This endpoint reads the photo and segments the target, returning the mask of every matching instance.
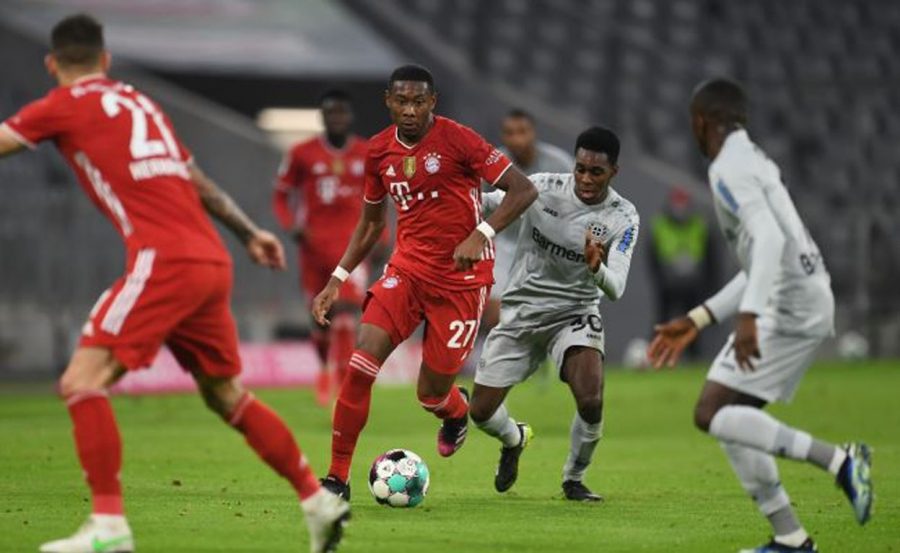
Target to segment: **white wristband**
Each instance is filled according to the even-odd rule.
[[[477,225],[476,230],[483,234],[487,239],[492,240],[496,235],[496,231],[485,221],[483,221]]]
[[[349,278],[350,274],[347,270],[340,266],[337,266],[332,273],[332,277],[333,276],[342,282],[344,282]]]
[[[713,322],[712,317],[708,309],[703,304],[694,308],[688,312],[687,316],[694,324],[699,331],[710,325]]]

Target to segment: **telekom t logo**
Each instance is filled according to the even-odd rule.
[[[391,194],[397,204],[398,204],[400,209],[404,211],[409,210],[409,206],[407,201],[412,199],[412,196],[409,194],[410,190],[409,183],[405,180],[400,182],[391,182],[390,185]]]

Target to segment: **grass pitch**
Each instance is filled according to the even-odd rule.
[[[654,551],[721,552],[765,542],[769,529],[740,487],[717,444],[691,427],[691,410],[705,373],[697,369],[650,374],[609,371],[606,390],[606,432],[585,482],[607,497],[602,505],[571,504],[560,499],[560,471],[568,447],[568,428],[573,409],[567,389],[560,383],[528,384],[512,392],[510,404],[513,415],[534,425],[536,440],[523,456],[519,483],[502,497],[492,487],[498,444],[472,427],[466,447],[451,459],[441,459],[435,452],[436,420],[418,407],[412,388],[376,388],[371,417],[360,443],[352,478],[354,516],[342,552],[414,551],[447,552]],[[127,509],[140,552],[306,551],[306,531],[292,491],[257,460],[238,435],[205,410],[198,396],[178,396],[114,399],[125,446],[124,481]],[[876,364],[822,364],[811,369],[793,405],[775,407],[773,412],[784,420],[834,442],[860,438],[874,447],[875,515],[867,527],[858,527],[844,498],[828,475],[808,465],[780,460],[783,480],[804,524],[825,551],[900,552],[900,365],[888,362]],[[89,502],[71,442],[69,421],[64,406],[45,390],[0,388],[0,552],[35,551],[38,543],[74,532],[87,512]],[[432,488],[423,506],[407,510],[380,507],[370,498],[365,481],[369,461],[393,446],[411,449],[424,456],[432,472]],[[314,406],[310,391],[263,391],[258,394],[285,417],[318,472],[327,469],[330,439],[329,413]]]

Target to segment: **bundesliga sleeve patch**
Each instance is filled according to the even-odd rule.
[[[719,179],[716,185],[716,188],[720,196],[731,211],[736,213],[739,209],[739,205],[729,188],[727,187],[722,179]]]

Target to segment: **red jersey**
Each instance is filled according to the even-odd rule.
[[[130,265],[140,249],[152,249],[159,260],[201,260],[230,263],[230,258],[202,205],[197,191],[188,173],[187,164],[191,162],[191,154],[177,138],[167,117],[155,103],[129,85],[99,74],[82,78],[72,85],[53,89],[45,97],[27,105],[2,125],[25,146],[32,148],[42,140],[51,139],[76,174],[83,188],[93,202],[112,222],[124,240]]]
[[[452,257],[455,249],[482,222],[481,179],[494,185],[512,164],[508,159],[473,130],[447,118],[435,116],[433,125],[416,145],[410,146],[400,141],[395,124],[370,139],[366,166],[365,201],[378,204],[388,195],[394,200],[398,214],[396,247],[389,263],[405,272],[437,286],[450,289],[469,289],[491,284],[493,280],[493,245],[489,242],[483,253],[483,259],[467,271],[457,271]]]
[[[287,230],[298,228],[305,230],[306,240],[303,249],[304,257],[317,260],[317,264],[328,268],[329,273],[338,263],[361,216],[363,203],[365,155],[368,147],[366,140],[352,135],[342,149],[337,149],[328,144],[325,138],[321,136],[295,145],[286,155],[280,169],[273,202],[273,207],[280,224]],[[292,190],[298,193],[294,210],[290,206],[290,197]]]

